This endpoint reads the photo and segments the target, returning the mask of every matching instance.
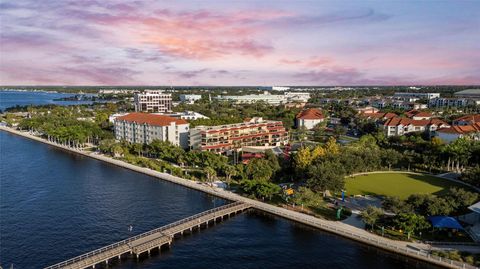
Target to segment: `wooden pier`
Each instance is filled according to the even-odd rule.
[[[121,241],[101,248],[45,268],[46,269],[55,269],[59,268],[72,269],[95,268],[95,266],[102,264],[107,265],[113,260],[120,260],[125,256],[132,256],[139,260],[140,255],[150,254],[152,250],[160,249],[163,246],[171,244],[173,239],[176,235],[181,235],[185,232],[191,232],[195,229],[199,229],[203,226],[207,228],[209,224],[214,224],[219,221],[243,211],[251,207],[251,205],[240,202],[235,202],[206,211],[153,230],[144,233]]]

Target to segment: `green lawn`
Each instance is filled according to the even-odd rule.
[[[356,176],[353,178],[346,178],[346,187],[347,195],[375,195],[398,196],[403,199],[412,194],[424,194],[429,193],[438,195],[442,195],[451,187],[461,187],[467,189],[471,189],[468,187],[458,183],[435,177],[424,175],[417,175],[391,172],[393,173],[389,173],[373,174]]]

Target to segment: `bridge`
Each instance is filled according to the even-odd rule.
[[[56,269],[60,268],[67,269],[80,269],[92,267],[93,269],[97,265],[103,264],[108,265],[113,259],[121,260],[122,256],[133,255],[138,260],[141,255],[149,254],[153,250],[159,249],[163,246],[170,246],[175,235],[181,235],[185,232],[192,232],[192,230],[208,226],[250,208],[251,205],[241,202],[235,202],[206,211],[155,229],[141,234],[92,251],[76,257],[45,268],[46,269]]]

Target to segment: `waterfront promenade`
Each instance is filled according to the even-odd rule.
[[[0,129],[11,133],[19,135],[72,152],[76,153],[122,167],[181,185],[193,189],[228,200],[232,201],[245,203],[250,205],[254,208],[262,211],[314,227],[348,238],[370,245],[395,253],[450,268],[476,268],[469,265],[431,255],[421,249],[428,249],[428,245],[422,245],[399,241],[390,240],[370,233],[366,231],[341,222],[323,220],[318,218],[251,199],[221,189],[217,189],[197,182],[177,177],[167,174],[129,164],[128,163],[95,153],[82,151],[53,143],[41,138],[32,135],[27,132],[22,132],[6,127],[0,127]]]

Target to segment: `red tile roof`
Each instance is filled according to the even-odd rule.
[[[419,112],[412,116],[415,117],[432,117],[432,114],[429,112],[421,111],[423,112]]]
[[[410,118],[412,117],[420,111],[416,110],[411,110],[406,112],[405,111],[405,115]]]
[[[405,125],[422,126],[435,125],[439,126],[444,125],[448,125],[447,123],[439,119],[421,120],[415,120],[407,118],[397,117],[395,117],[388,120],[384,123],[384,126],[396,126],[400,125],[407,126]]]
[[[466,134],[476,132],[480,132],[480,122],[478,122],[476,123],[471,125],[461,126],[452,126],[449,128],[443,128],[436,131],[438,132],[448,133],[459,134]]]
[[[163,115],[159,115],[144,113],[134,112],[136,113],[132,113],[116,118],[116,120],[121,120],[129,122],[134,122],[138,124],[147,124],[157,126],[168,126],[173,122],[174,122],[178,125],[184,124],[188,124],[188,122],[182,119],[179,119]]]
[[[430,117],[434,116],[429,112],[416,110],[411,110],[407,112],[406,111],[405,115],[410,118],[415,117],[422,117],[427,118],[425,117]]]
[[[475,114],[473,115],[467,115],[456,119],[453,121],[462,121],[471,122],[473,123],[480,122],[480,114]]]
[[[324,119],[324,116],[321,110],[315,108],[311,108],[303,111],[297,114],[296,118],[299,119],[315,120],[316,119]]]
[[[398,115],[394,113],[388,112],[389,113],[385,113],[385,116],[384,114],[383,118],[390,119],[398,116]]]
[[[360,116],[365,118],[382,119],[390,119],[398,116],[397,114],[389,112],[387,113],[379,112],[375,112],[377,113],[361,113]]]

